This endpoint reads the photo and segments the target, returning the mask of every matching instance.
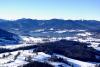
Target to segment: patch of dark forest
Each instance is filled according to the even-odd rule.
[[[14,49],[8,49],[0,48],[0,53],[6,52],[10,52],[14,51],[23,50],[34,49],[33,52],[43,52],[48,54],[52,54],[51,55],[55,53],[63,55],[67,57],[79,60],[84,61],[96,62],[100,62],[100,55],[100,51],[98,51],[92,48],[93,47],[87,47],[91,44],[82,43],[74,41],[61,40],[59,41],[54,42],[42,43],[37,45],[33,45],[25,47],[22,47]],[[97,60],[96,56],[98,56],[99,57]]]

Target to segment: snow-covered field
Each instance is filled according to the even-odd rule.
[[[47,38],[43,37],[33,37],[25,36],[21,36],[22,40],[23,38],[23,43],[29,44],[40,43],[49,42],[58,41],[62,39],[64,39],[69,40],[82,42],[86,43],[90,43],[92,45],[90,46],[94,48],[98,48],[98,47],[100,44],[100,39],[98,38],[96,38],[92,37],[93,34],[89,32],[84,31],[86,32],[83,31],[85,30],[78,30],[76,31],[80,31],[84,33],[78,33],[74,36],[64,37],[52,37],[48,38],[47,36]],[[63,31],[55,31],[58,33],[62,33],[68,31],[69,32],[73,32],[74,31],[75,33],[76,30],[69,30],[71,31],[65,30],[61,30]]]
[[[51,55],[43,53],[44,52],[38,52],[36,53],[32,51],[34,50],[18,50],[20,51],[16,51],[7,53],[1,53],[0,56],[0,67],[15,67],[22,66],[29,63],[31,59],[31,62],[34,61],[44,62],[42,63],[47,62],[49,64],[50,64],[56,67],[60,67],[58,66],[61,65],[64,67],[71,67],[71,66],[62,62],[52,62],[47,59],[51,58]],[[81,61],[69,58],[62,55],[57,54],[53,54],[56,56],[62,58],[66,61],[70,63],[69,64],[73,65],[73,67],[95,67],[99,65],[98,63],[86,62]]]
[[[0,67],[15,67],[22,66],[31,62],[36,61],[44,63],[45,62],[49,64],[54,66],[55,67],[61,67],[59,66],[66,67],[99,67],[100,65],[100,63],[86,62],[77,60],[63,56],[64,55],[55,54],[53,54],[59,58],[64,58],[62,59],[70,64],[67,64],[62,62],[52,61],[48,60],[53,56],[48,54],[47,54],[43,52],[36,52],[32,51],[35,49],[30,49],[28,50],[20,50],[11,52],[1,53],[0,54]],[[76,36],[72,37],[57,37],[59,38],[54,37],[48,38],[38,37],[22,36],[21,35],[22,40],[21,44],[13,45],[9,45],[9,44],[5,46],[0,46],[0,48],[13,49],[21,47],[29,46],[33,45],[37,45],[37,43],[41,43],[50,42],[58,41],[62,39],[70,40],[75,41],[83,42],[85,43],[89,43],[92,45],[89,47],[92,47],[98,50],[100,50],[100,39],[95,38],[91,37],[93,35],[89,32],[84,32],[86,33],[78,33]],[[67,30],[64,30],[60,31],[56,31],[56,33],[63,33],[69,31]],[[45,31],[42,29],[40,30],[36,30],[35,32]],[[71,30],[68,32],[72,32],[76,30]],[[83,32],[85,31],[83,30],[78,30]],[[53,30],[52,28],[49,30]]]

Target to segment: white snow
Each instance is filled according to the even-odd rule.
[[[0,67],[14,67],[23,66],[23,64],[27,64],[28,62],[21,60],[17,60],[19,59],[15,60],[14,62],[5,64],[0,65]]]
[[[81,61],[69,58],[62,55],[56,54],[56,56],[60,57],[66,60],[70,63],[73,64],[74,67],[95,67],[96,65],[96,63],[86,62]]]
[[[64,67],[72,67],[67,64],[60,62],[47,62],[50,64],[54,66],[55,67],[60,67],[60,65]]]
[[[45,30],[43,29],[38,29],[33,32],[41,32]]]
[[[44,62],[42,61],[47,61],[47,59],[51,57],[51,56],[42,52],[38,52],[37,55],[38,56],[33,57],[32,61],[33,60],[38,61]]]
[[[58,31],[54,31],[57,33],[65,33],[67,31],[65,30],[60,31],[62,30]]]
[[[76,35],[81,36],[88,36],[93,35],[89,32],[85,32],[83,33],[79,33]]]
[[[52,28],[48,29],[51,30],[55,30]]]
[[[56,67],[59,67],[59,65],[63,65],[63,67],[71,67],[69,65],[61,62],[52,62],[47,60],[52,56],[43,52],[39,52],[35,53],[33,52],[33,48],[32,50],[21,50],[8,53],[1,53],[0,56],[1,56],[0,61],[0,67],[14,67],[21,66],[30,62],[26,61],[26,59],[30,56],[32,61],[46,62]],[[86,62],[81,61],[69,58],[62,55],[56,54],[54,54],[58,57],[60,57],[67,61],[75,67],[95,67],[96,63]],[[16,55],[18,55],[15,60],[14,59]],[[3,58],[4,57],[2,55],[8,56]],[[19,55],[17,54],[20,53]]]
[[[85,32],[85,30],[70,30],[66,29],[64,30],[58,30],[54,32],[59,33],[71,32]],[[90,35],[90,33],[85,33],[88,35]]]
[[[44,53],[45,52],[40,52],[34,53],[33,51],[35,49],[30,50],[22,50],[6,53],[1,53],[0,56],[0,67],[8,67],[6,66],[10,67],[14,67],[21,66],[30,62],[26,61],[25,60],[30,56],[32,61],[47,62],[50,64],[54,65],[56,67],[60,66],[58,65],[63,65],[65,67],[70,67],[70,66],[64,63],[60,62],[52,62],[48,61],[48,57],[49,58],[52,56]],[[42,43],[50,41],[51,42],[57,41],[63,39],[77,41],[82,42],[89,43],[93,44],[91,46],[95,48],[95,49],[100,51],[100,47],[97,46],[100,45],[100,39],[97,39],[89,36],[93,35],[92,34],[88,32],[83,33],[80,33],[73,37],[61,37],[55,38],[57,37],[48,38],[44,38],[36,37],[38,38],[26,36],[21,36],[21,37],[23,40],[22,44],[14,45],[16,44],[4,46],[0,46],[0,48],[14,49],[17,48],[27,46],[33,45],[37,45],[37,43]],[[85,62],[69,58],[62,55],[56,54],[56,56],[60,57],[72,64],[73,64],[74,67],[96,67],[94,66],[98,63],[86,62]],[[59,33],[70,32],[74,32],[77,30],[59,30],[55,32]],[[20,52],[20,56],[19,54],[15,60],[14,61],[15,56],[19,53],[17,52]],[[42,29],[38,29],[40,30],[35,30],[39,32],[42,31],[44,30]],[[84,32],[85,31],[83,30],[78,30],[76,31],[80,31]],[[86,38],[80,38],[80,36],[84,37]],[[52,27],[50,30],[54,30]],[[7,57],[4,57],[5,56]]]

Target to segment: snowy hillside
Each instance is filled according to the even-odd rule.
[[[100,21],[90,20],[63,20],[59,19],[43,20],[24,19],[20,19],[12,21],[8,20],[1,20],[0,23],[0,67],[100,67],[100,31],[99,29],[100,25]]]
[[[63,40],[59,41],[56,41],[44,43],[43,42],[39,44],[37,43],[31,44],[27,44],[23,43],[25,44],[13,45],[14,46],[9,45],[5,46],[1,46],[1,48],[8,50],[4,52],[2,51],[0,54],[0,66],[3,67],[19,67],[17,66],[26,67],[31,65],[38,67],[40,67],[37,65],[43,65],[43,67],[47,66],[50,67],[73,67],[71,66],[76,67],[99,67],[100,65],[100,51],[98,54],[98,51],[97,51],[92,48],[88,47],[89,44],[76,42],[74,41],[70,41]]]
[[[4,30],[0,29],[0,47],[2,45],[3,46],[7,44],[18,44],[21,39],[18,35],[8,32]]]

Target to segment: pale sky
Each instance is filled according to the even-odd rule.
[[[100,20],[100,0],[0,0],[0,19],[14,19],[25,18],[40,19],[50,19],[54,18],[61,19],[76,19],[74,20],[81,19],[96,20]]]

